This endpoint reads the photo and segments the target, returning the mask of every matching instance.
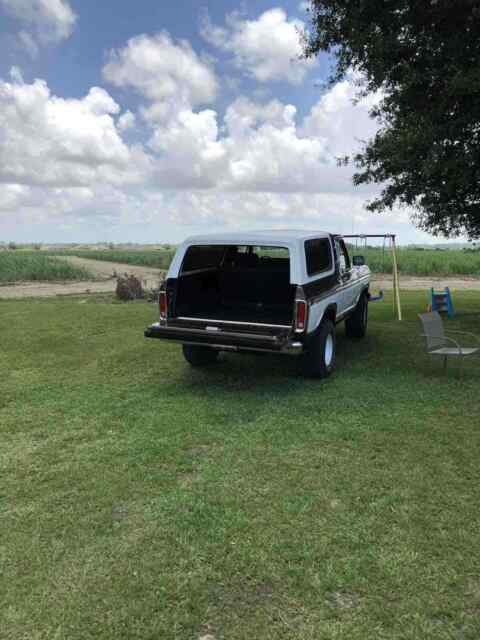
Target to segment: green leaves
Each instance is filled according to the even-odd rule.
[[[480,16],[477,2],[470,0],[419,2],[412,0],[363,0],[357,3],[346,0],[312,0],[311,33],[305,44],[305,54],[312,57],[322,51],[333,52],[335,63],[330,80],[336,82],[352,69],[364,75],[364,90],[372,91],[381,90],[385,97],[372,115],[380,119],[382,127],[353,160],[358,172],[354,175],[354,184],[377,183],[383,186],[380,196],[368,204],[371,211],[383,211],[397,205],[406,205],[415,208],[414,220],[419,227],[429,232],[451,236],[464,234],[472,238],[480,238],[480,67],[478,63],[480,56]]]

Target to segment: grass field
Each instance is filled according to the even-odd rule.
[[[31,280],[50,280],[85,279],[85,274],[80,274],[79,270],[70,265],[48,261],[47,255],[73,255],[86,258],[167,269],[175,252],[174,248],[168,249],[108,249],[86,250],[78,249],[42,251],[8,251],[0,252],[0,281]],[[435,276],[469,275],[480,277],[480,251],[447,250],[449,251],[419,250],[400,248],[397,253],[400,272],[408,275]],[[373,272],[392,273],[392,260],[390,252],[372,248],[364,249],[351,247],[350,254],[363,254]]]
[[[480,251],[446,250],[414,250],[400,247],[397,251],[398,266],[401,273],[413,275],[431,276],[470,275],[480,277]],[[351,254],[360,254],[365,256],[367,263],[373,272],[381,272],[392,273],[392,257],[389,249],[384,252],[380,249],[359,249],[351,249]]]
[[[79,280],[90,280],[94,278],[88,270],[74,266],[60,260],[52,260],[49,255],[35,251],[0,251],[0,283],[27,281],[56,281]]]
[[[450,250],[446,251],[426,250],[416,250],[404,248],[399,248],[397,253],[399,268],[402,273],[416,275],[448,276],[453,275],[471,275],[480,277],[480,251]],[[166,250],[114,250],[78,251],[72,250],[67,253],[82,257],[121,262],[131,264],[167,269],[174,254],[174,249]],[[350,248],[350,254],[363,254],[373,272],[392,273],[392,261],[391,254],[387,249],[385,253],[380,249],[370,248],[366,250],[362,248]]]
[[[1,639],[193,639],[208,635],[218,640],[276,639],[325,640],[448,639],[477,640],[480,636],[479,470],[480,436],[479,360],[469,362],[462,383],[453,364],[445,376],[439,362],[424,357],[417,334],[416,313],[426,307],[425,293],[404,293],[405,323],[393,322],[390,302],[372,304],[369,337],[358,343],[348,341],[339,327],[338,372],[326,382],[303,380],[296,359],[228,355],[210,370],[192,370],[181,358],[179,345],[143,340],[143,327],[156,319],[156,307],[145,303],[117,304],[105,299],[0,302],[0,365],[1,487],[0,491]],[[478,293],[456,293],[457,318],[449,326],[480,333]]]

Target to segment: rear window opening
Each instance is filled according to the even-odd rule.
[[[185,254],[176,287],[174,316],[210,320],[280,325],[291,325],[293,320],[294,300],[296,286],[290,284],[290,257],[288,248],[271,246],[237,245],[195,245],[188,248]]]

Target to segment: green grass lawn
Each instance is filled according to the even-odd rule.
[[[426,293],[404,293],[405,323],[394,322],[390,302],[372,304],[368,338],[358,343],[348,341],[339,327],[338,372],[326,381],[303,380],[296,359],[228,355],[214,368],[193,371],[183,360],[178,345],[144,340],[142,330],[157,315],[155,305],[80,298],[0,302],[1,370],[0,388],[1,470],[0,499],[0,635],[1,639],[195,639],[209,634],[217,640],[295,639],[306,640],[449,639],[476,640],[480,637],[480,358],[469,362],[462,382],[453,363],[446,376],[439,362],[425,358],[417,334],[416,313],[426,308]],[[454,294],[458,316],[449,325],[480,333],[480,294]]]

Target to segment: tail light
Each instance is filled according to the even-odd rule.
[[[159,296],[159,312],[160,320],[166,320],[167,316],[167,299],[166,292],[164,291],[160,291]]]
[[[307,305],[305,301],[301,300],[297,300],[295,304],[296,304],[295,309],[295,332],[303,332],[306,327]]]

